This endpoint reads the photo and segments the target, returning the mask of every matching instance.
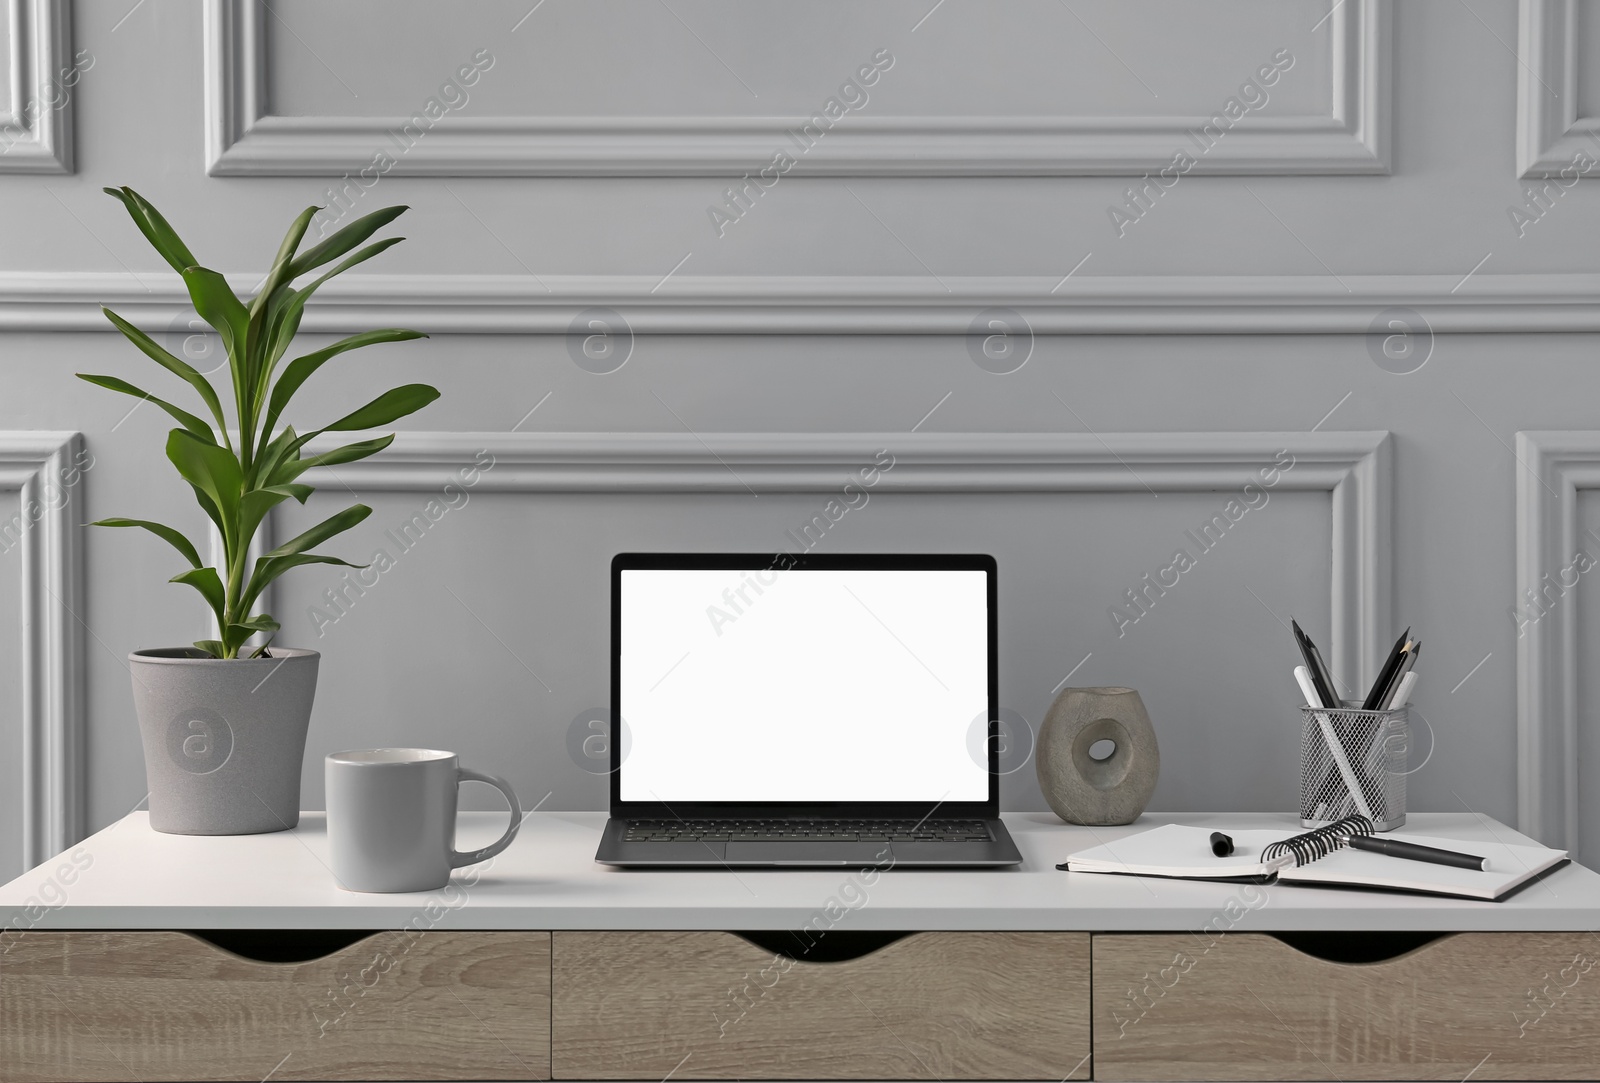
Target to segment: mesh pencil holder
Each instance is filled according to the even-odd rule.
[[[1362,811],[1351,796],[1344,766],[1354,777],[1370,809],[1376,831],[1390,831],[1405,823],[1407,758],[1409,738],[1408,709],[1364,710],[1347,705],[1337,709],[1302,707],[1300,817],[1302,826],[1313,827]],[[1328,740],[1329,730],[1343,751],[1346,765],[1340,763]]]

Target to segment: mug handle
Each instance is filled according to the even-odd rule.
[[[497,841],[482,849],[466,853],[450,850],[450,868],[458,868],[483,861],[500,853],[507,848],[517,835],[523,819],[518,800],[510,786],[506,781],[496,776],[465,768],[457,768],[457,785],[467,781],[477,781],[487,783],[499,789],[508,801],[511,815],[509,825],[505,832]]]

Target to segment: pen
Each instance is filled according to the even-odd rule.
[[[1487,870],[1487,858],[1393,839],[1386,839],[1367,836],[1352,836],[1347,841],[1351,848],[1388,855],[1394,857],[1482,871]]]
[[[1302,665],[1294,668],[1294,676],[1306,701],[1306,706],[1317,707],[1326,707],[1310,676],[1307,667]]]
[[[1399,709],[1407,706],[1415,683],[1417,679],[1417,675],[1415,669],[1407,672],[1401,681],[1389,706],[1390,709]]]
[[[1308,699],[1308,705],[1338,709],[1341,704],[1331,675],[1320,653],[1315,645],[1299,626],[1297,621],[1291,620],[1292,631],[1306,664],[1313,687],[1318,691],[1316,700]]]

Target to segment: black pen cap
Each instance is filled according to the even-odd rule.
[[[1216,857],[1225,857],[1231,855],[1234,851],[1234,844],[1231,837],[1221,832],[1213,832],[1210,836],[1210,840],[1212,851]]]

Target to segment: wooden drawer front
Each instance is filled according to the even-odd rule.
[[[1093,948],[1095,1075],[1104,1080],[1346,1080],[1600,1079],[1600,940],[1588,934],[1465,933],[1447,936],[1382,962],[1344,963],[1315,958],[1269,935],[1253,934],[1096,935]]]
[[[553,1074],[558,1079],[797,1079],[1089,1079],[1089,937],[1081,933],[928,932],[911,935],[859,958],[835,962],[793,961],[723,932],[558,932],[553,935]]]
[[[0,1079],[8,1083],[73,1080],[322,1080],[547,1079],[549,1070],[549,933],[413,931],[377,933],[323,958],[301,963],[263,963],[242,958],[187,934],[164,932],[25,932],[10,937],[0,961]]]

